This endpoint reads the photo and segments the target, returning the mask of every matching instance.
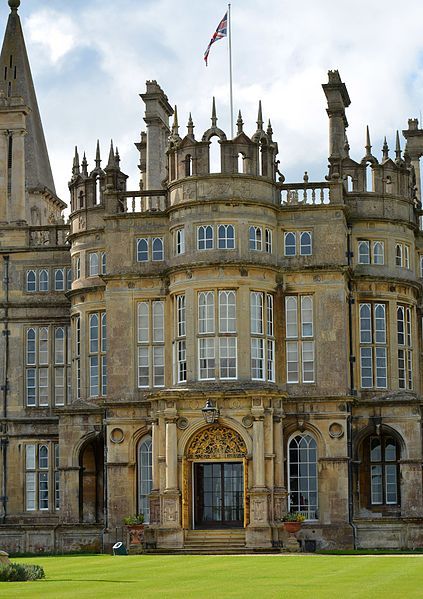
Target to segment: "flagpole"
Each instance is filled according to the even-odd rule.
[[[231,132],[231,138],[232,140],[234,135],[233,114],[233,92],[232,69],[232,60],[231,25],[231,4],[228,4],[228,39],[229,61],[229,68],[230,90],[230,110]]]

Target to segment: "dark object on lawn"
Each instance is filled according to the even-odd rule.
[[[117,542],[113,545],[112,550],[113,548],[113,555],[128,555],[128,553],[125,545],[121,542]]]

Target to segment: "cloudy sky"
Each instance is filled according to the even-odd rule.
[[[143,106],[138,94],[144,92],[146,79],[156,79],[168,95],[171,105],[177,104],[180,124],[184,125],[191,110],[198,138],[210,125],[211,96],[216,96],[219,125],[229,133],[229,108],[227,42],[222,40],[213,45],[206,69],[202,53],[228,5],[218,0],[22,0],[19,12],[22,20],[58,194],[68,202],[67,187],[75,144],[86,153],[92,167],[96,140],[100,139],[105,160],[111,137],[118,146],[122,159],[122,169],[130,175],[129,188],[138,188],[136,142],[143,127]],[[246,133],[254,133],[258,101],[262,99],[264,118],[270,118],[279,147],[281,167],[288,181],[300,180],[307,169],[311,180],[322,180],[327,171],[327,119],[321,83],[326,82],[328,69],[338,68],[353,101],[348,113],[349,127],[348,134],[353,158],[363,157],[365,125],[369,123],[374,154],[379,157],[384,135],[393,149],[395,130],[406,128],[408,117],[418,117],[423,108],[423,0],[410,0],[404,4],[395,0],[354,0],[232,0],[234,107],[242,109]],[[6,0],[0,0],[0,17],[4,27],[9,10]]]

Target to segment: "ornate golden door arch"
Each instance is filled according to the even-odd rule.
[[[236,431],[230,428],[220,424],[216,424],[201,429],[195,433],[187,445],[182,466],[183,487],[182,502],[183,506],[182,515],[183,529],[191,528],[192,514],[192,462],[212,460],[217,461],[242,461],[244,465],[244,526],[248,523],[246,520],[248,511],[247,506],[247,447],[240,434]]]

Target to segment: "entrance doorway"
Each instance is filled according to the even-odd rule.
[[[242,462],[209,462],[207,463],[194,463],[194,520],[195,528],[228,528],[243,527],[244,523],[244,475]]]

